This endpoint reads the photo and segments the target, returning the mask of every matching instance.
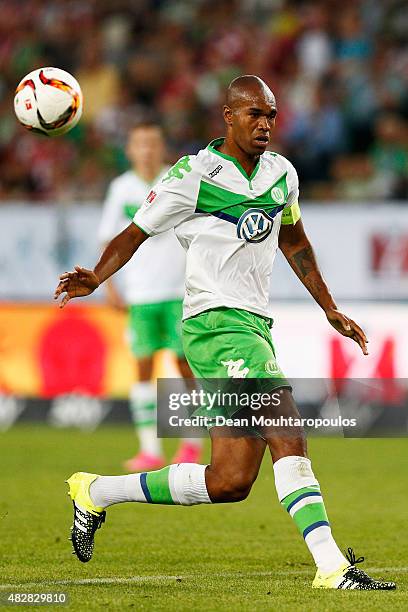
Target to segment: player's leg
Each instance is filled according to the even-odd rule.
[[[242,501],[249,495],[251,488],[257,477],[267,444],[261,437],[246,435],[241,435],[239,431],[232,428],[222,427],[214,427],[210,429],[211,441],[211,462],[206,471],[206,485],[212,503],[225,503]]]
[[[170,505],[191,505],[241,501],[247,496],[258,473],[266,445],[261,438],[227,437],[224,428],[213,428],[211,432],[212,446],[212,457],[210,466],[193,463],[171,465],[157,471],[119,476],[103,476],[81,472],[73,474],[68,481],[69,487],[69,494],[74,504],[74,522],[71,532],[71,538],[75,553],[81,561],[86,562],[92,558],[95,532],[105,520],[105,508],[111,505],[126,502],[135,502]]]
[[[195,463],[200,461],[203,449],[203,439],[195,437],[185,437],[180,440],[180,444],[175,454],[172,459],[172,463],[181,463],[185,462],[189,463],[191,462]],[[184,355],[182,356],[178,355],[177,360],[178,368],[185,382],[186,390],[190,390],[189,386],[193,380],[194,376]]]
[[[394,583],[379,582],[372,579],[363,572],[355,568],[354,554],[350,549],[347,558],[342,554],[333,537],[320,486],[313,472],[310,460],[307,456],[307,448],[305,434],[302,427],[283,426],[260,428],[272,455],[276,489],[280,503],[294,521],[315,561],[317,572],[312,586],[319,588],[395,589]],[[280,416],[299,420],[300,416],[290,390],[282,388],[279,393],[279,405],[262,408],[259,413],[268,418]]]
[[[134,357],[135,373],[135,381],[131,388],[130,399],[131,414],[139,440],[140,445],[139,452],[133,457],[125,462],[124,466],[130,472],[153,469],[157,469],[165,464],[163,456],[161,441],[157,438],[156,415],[156,386],[152,381],[154,353],[160,348],[160,338],[158,332],[158,308],[156,304],[146,304],[144,305],[132,305],[129,310],[129,331],[130,347]]]
[[[350,557],[347,561],[339,550],[332,536],[319,485],[312,471],[310,462],[307,457],[306,442],[303,430],[292,430],[288,433],[284,431],[263,432],[273,455],[276,487],[280,501],[294,518],[319,568],[313,586],[325,588],[394,588],[395,584],[375,582],[354,567],[347,567],[355,562]],[[207,380],[212,377],[253,378],[263,392],[282,387],[284,376],[277,363],[269,327],[265,320],[250,313],[228,309],[216,309],[186,321],[183,329],[186,353],[195,375]],[[285,390],[278,414],[273,410],[272,416],[299,416],[290,391]],[[330,574],[326,572],[337,566],[341,567]]]
[[[186,322],[186,330],[190,331],[189,338],[190,343],[189,358],[192,356],[193,369],[203,372],[205,378],[209,377],[207,370],[210,361],[206,355],[202,358],[202,338],[208,336],[207,345],[210,349],[211,359],[223,365],[225,370],[222,376],[243,377],[240,389],[250,393],[259,392],[271,394],[279,389],[279,406],[273,403],[256,411],[256,416],[268,418],[280,416],[300,418],[290,391],[277,362],[269,328],[265,320],[250,313],[239,311],[225,311],[221,310],[208,313]],[[337,569],[345,560],[333,538],[318,483],[313,474],[307,454],[306,442],[303,430],[293,428],[289,431],[277,428],[265,430],[261,428],[260,432],[268,444],[273,456],[276,485],[280,501],[288,506],[299,497],[299,506],[290,506],[289,510],[302,533],[309,548],[318,566],[327,571]]]
[[[182,300],[170,300],[162,303],[160,318],[161,327],[163,335],[162,343],[162,347],[170,350],[175,354],[179,371],[184,380],[188,381],[195,378],[186,359],[182,343],[181,320],[182,322]],[[183,438],[176,453],[172,459],[171,463],[198,463],[201,458],[203,443],[202,438]]]
[[[240,389],[248,394],[258,391],[268,394],[279,389],[281,401],[279,406],[274,406],[271,399],[271,406],[258,409],[255,416],[269,418],[280,416],[299,417],[297,410],[289,390],[281,388],[285,381],[284,376],[277,363],[268,323],[263,319],[247,312],[218,309],[186,321],[184,328],[186,338],[185,343],[192,366],[197,375],[209,380],[213,371],[220,377],[241,378]],[[332,537],[320,491],[306,455],[306,441],[302,430],[288,432],[275,429],[271,431],[260,428],[260,432],[270,447],[275,465],[275,476],[279,499],[284,503],[287,496],[292,500],[307,493],[310,488],[310,497],[314,503],[319,497],[319,503],[309,507],[301,496],[299,512],[293,514],[295,521],[299,517],[299,526],[313,555],[322,568],[325,561],[325,568],[338,568],[345,560],[335,543]],[[327,553],[315,543],[317,536],[326,543]],[[214,364],[219,364],[223,367],[215,371]]]
[[[238,429],[233,436],[229,427],[213,427],[210,431],[212,452],[210,465],[194,464],[173,464],[160,470],[122,476],[99,476],[91,482],[89,490],[90,499],[95,506],[104,509],[111,505],[128,501],[146,503],[170,505],[193,505],[203,503],[220,503],[240,501],[247,496],[257,476],[266,446],[266,442],[259,437],[243,436]]]
[[[311,463],[307,455],[307,447],[306,438],[302,427],[286,426],[272,426],[259,428],[269,447],[274,466],[275,484],[279,500],[282,505],[293,519],[304,539],[313,557],[317,567],[323,572],[332,572],[337,570],[347,562],[334,540],[332,535],[319,484],[312,470]],[[281,416],[287,419],[300,419],[299,413],[289,389],[279,389],[279,405],[260,408],[256,417],[264,417],[271,420]]]

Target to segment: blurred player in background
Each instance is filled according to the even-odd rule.
[[[130,471],[159,468],[165,464],[161,442],[156,435],[156,388],[152,380],[155,353],[162,349],[170,349],[176,356],[179,369],[184,378],[193,377],[183,352],[181,337],[182,300],[184,292],[185,254],[172,230],[156,237],[143,246],[127,265],[124,271],[124,288],[123,295],[111,277],[105,284],[108,304],[117,309],[129,311],[129,344],[134,357],[137,376],[130,392],[131,413],[139,437],[140,447],[139,453],[125,462],[125,468]],[[161,128],[155,121],[145,121],[134,125],[129,133],[126,152],[132,168],[112,181],[105,201],[99,231],[99,239],[104,246],[131,222],[136,212],[145,199],[151,188],[169,169],[164,165],[165,145]],[[183,441],[172,462],[197,462],[201,452],[201,439],[189,439]]]

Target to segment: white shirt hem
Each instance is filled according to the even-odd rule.
[[[207,303],[189,310],[184,309],[183,314],[183,321],[197,315],[203,312],[214,309],[219,307],[234,308],[248,311],[261,316],[269,318],[272,318],[270,311],[265,309],[257,308],[250,304],[245,304],[241,302],[236,302],[232,300],[216,300],[216,301]]]

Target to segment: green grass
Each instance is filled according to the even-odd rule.
[[[121,460],[133,454],[134,436],[128,427],[104,427],[93,434],[49,429],[43,426],[18,426],[0,436],[0,585],[14,584],[16,590],[26,592],[67,591],[71,610],[123,609],[150,610],[238,610],[329,611],[391,611],[408,609],[408,582],[407,503],[408,441],[403,439],[369,440],[314,439],[309,444],[315,472],[320,480],[336,539],[342,547],[353,546],[357,555],[366,555],[365,567],[374,575],[398,581],[397,592],[321,592],[310,589],[314,571],[309,553],[291,521],[277,503],[270,460],[266,457],[259,477],[248,500],[239,504],[186,508],[128,504],[109,508],[106,525],[97,533],[95,558],[88,564],[81,564],[72,556],[68,536],[72,513],[64,481],[73,471],[80,470],[110,474],[121,473]],[[98,583],[78,584],[83,579],[99,579]],[[167,451],[174,450],[174,442],[168,441]]]

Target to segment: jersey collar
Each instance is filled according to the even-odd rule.
[[[216,148],[222,145],[225,139],[224,137],[212,140],[207,147],[209,151],[223,158],[232,162],[249,183],[251,183],[258,171],[260,164],[260,157],[250,177],[244,169],[237,159],[221,152]]]

